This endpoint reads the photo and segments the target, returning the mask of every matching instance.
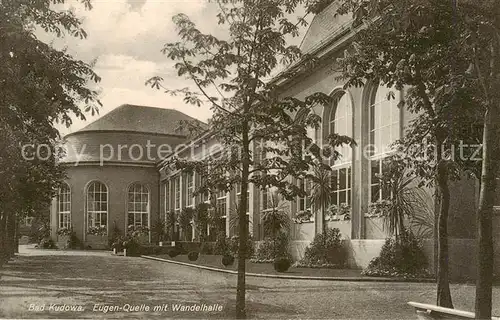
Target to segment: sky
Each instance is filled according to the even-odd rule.
[[[163,55],[160,51],[165,43],[177,41],[178,37],[171,17],[178,13],[186,13],[201,31],[221,37],[225,32],[217,23],[217,6],[205,0],[92,0],[93,10],[87,11],[75,1],[70,1],[60,9],[72,9],[81,19],[88,36],[85,40],[69,37],[58,39],[41,31],[36,35],[43,41],[52,43],[56,48],[67,48],[68,52],[77,59],[89,62],[96,60],[94,70],[102,79],[98,85],[103,106],[98,115],[93,117],[88,113],[86,122],[75,118],[71,128],[59,126],[60,133],[64,135],[78,130],[122,104],[133,104],[175,109],[195,118],[206,122],[211,115],[208,106],[199,107],[186,104],[182,101],[182,97],[174,97],[145,85],[146,80],[153,76],[162,76],[165,80],[164,85],[170,88],[179,88],[191,86],[190,82],[178,77],[173,66],[174,62]]]

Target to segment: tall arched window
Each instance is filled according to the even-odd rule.
[[[89,184],[87,188],[87,227],[88,231],[92,228],[98,228],[103,229],[107,228],[108,202],[108,194],[107,187],[102,183],[98,181],[94,181]]]
[[[310,199],[312,187],[312,181],[305,179],[298,179],[296,182],[298,187],[305,192],[305,197],[297,197],[297,212],[303,212],[311,209],[311,201]],[[307,137],[311,139],[313,143],[317,144],[320,147],[322,147],[322,141],[320,136],[320,132],[319,128],[308,126],[306,129]],[[310,109],[303,109],[298,111],[295,117],[295,121],[300,122],[298,121],[304,122],[311,111],[316,114],[313,107]],[[304,145],[301,142],[300,149],[300,155],[302,158],[302,153]],[[266,199],[270,199],[272,197],[270,195],[266,195]]]
[[[331,159],[330,164],[332,167],[332,172],[333,204],[339,205],[344,203],[350,205],[352,196],[352,149],[348,144],[335,148],[341,154],[339,159]],[[327,119],[328,123],[328,134],[333,134],[344,135],[353,138],[353,124],[352,101],[349,94],[347,92],[343,92],[338,95],[336,100],[332,108],[330,108],[329,114]]]
[[[128,226],[132,225],[135,227],[140,226],[149,227],[149,189],[144,185],[138,183],[134,183],[129,187],[128,194]]]
[[[69,186],[66,182],[59,188],[58,199],[58,222],[59,220],[58,227],[61,228],[71,228],[71,191]]]
[[[381,174],[385,171],[384,158],[391,154],[390,145],[400,137],[400,110],[397,105],[399,100],[399,92],[394,88],[388,88],[382,85],[377,88],[372,100],[369,111],[369,117],[370,121],[369,126],[370,160],[370,171],[371,169],[370,180],[371,189],[370,196],[371,202],[389,198],[390,196],[390,191],[381,189],[379,178],[376,176]]]

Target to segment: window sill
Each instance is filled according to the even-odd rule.
[[[294,221],[295,224],[303,224],[314,223],[314,221],[312,220],[308,220],[310,221],[304,221],[300,222]]]
[[[382,215],[371,215],[365,214],[364,217],[367,218],[381,218],[384,216]]]

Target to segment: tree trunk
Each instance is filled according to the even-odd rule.
[[[500,150],[499,143],[500,129],[498,112],[493,104],[490,104],[490,108],[486,111],[484,120],[483,143],[481,186],[477,219],[477,277],[476,282],[475,315],[476,319],[491,319],[492,305],[493,255],[492,219],[496,185],[496,180],[499,163],[499,154]]]
[[[8,248],[7,255],[7,259],[11,259],[15,254],[15,226],[16,228],[15,221],[15,215],[11,214],[7,216],[7,225],[6,223],[7,233],[6,231]]]
[[[439,188],[435,188],[434,201],[434,218],[433,239],[434,243],[433,244],[433,250],[434,248],[433,256],[434,261],[433,259],[434,274],[437,278],[438,266],[438,262],[439,254],[438,256],[439,248],[439,235],[438,237],[439,231],[438,233],[439,225],[439,211],[441,198],[439,190]]]
[[[19,222],[17,216],[14,222],[14,253],[19,253]]]
[[[438,164],[437,173],[437,179],[440,198],[440,202],[438,224],[438,258],[437,281],[437,305],[442,307],[453,308],[453,306],[449,284],[449,278],[448,261],[449,257],[448,252],[448,227],[447,227],[450,197],[448,182],[448,170],[446,160],[440,160]]]
[[[326,235],[327,229],[326,212],[326,203],[324,202],[321,208],[322,220],[322,229],[323,235]]]
[[[245,301],[246,289],[245,273],[247,249],[248,227],[246,223],[243,222],[247,220],[246,215],[246,211],[248,200],[248,186],[250,158],[249,153],[249,129],[248,122],[244,121],[242,123],[242,168],[241,191],[241,201],[239,211],[239,243],[238,255],[237,284],[236,307],[236,319],[242,319],[246,318],[246,305]]]
[[[0,267],[5,262],[6,256],[6,249],[7,251],[6,242],[6,215],[4,212],[0,213]]]

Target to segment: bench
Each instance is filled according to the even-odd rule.
[[[475,319],[475,315],[473,312],[469,312],[455,309],[447,308],[433,305],[414,302],[408,302],[409,305],[415,308],[417,315],[418,320],[430,320],[443,318],[446,319]],[[492,320],[500,320],[500,317],[492,317]]]

